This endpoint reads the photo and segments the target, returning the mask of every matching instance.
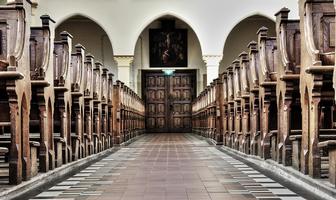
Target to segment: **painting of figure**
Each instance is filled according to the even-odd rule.
[[[169,30],[161,29],[149,29],[150,61],[150,67],[187,67],[187,29],[173,29]]]

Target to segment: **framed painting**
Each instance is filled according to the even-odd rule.
[[[150,65],[150,67],[188,67],[188,58],[187,29],[169,29],[171,30],[163,29],[150,29],[149,31]]]

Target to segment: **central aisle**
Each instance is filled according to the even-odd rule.
[[[201,140],[190,134],[173,134],[148,134],[141,138],[137,141],[87,168],[79,173],[39,194],[33,199],[77,199],[100,200],[142,200],[140,199],[149,200],[206,200],[211,199],[215,200],[220,199],[237,200],[243,199],[273,199],[299,200],[304,198],[299,197],[294,193],[239,161],[209,145],[206,141]]]

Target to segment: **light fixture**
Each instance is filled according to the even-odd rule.
[[[176,71],[173,69],[164,69],[162,70],[164,74],[164,75],[169,76],[174,75],[172,74]]]

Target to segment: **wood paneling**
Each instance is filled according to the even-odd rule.
[[[191,103],[195,96],[196,92],[196,74],[194,70],[188,70],[182,71],[176,71],[172,76],[167,76],[161,71],[143,71],[143,96],[145,100],[146,108],[146,128],[147,132],[191,132]]]

